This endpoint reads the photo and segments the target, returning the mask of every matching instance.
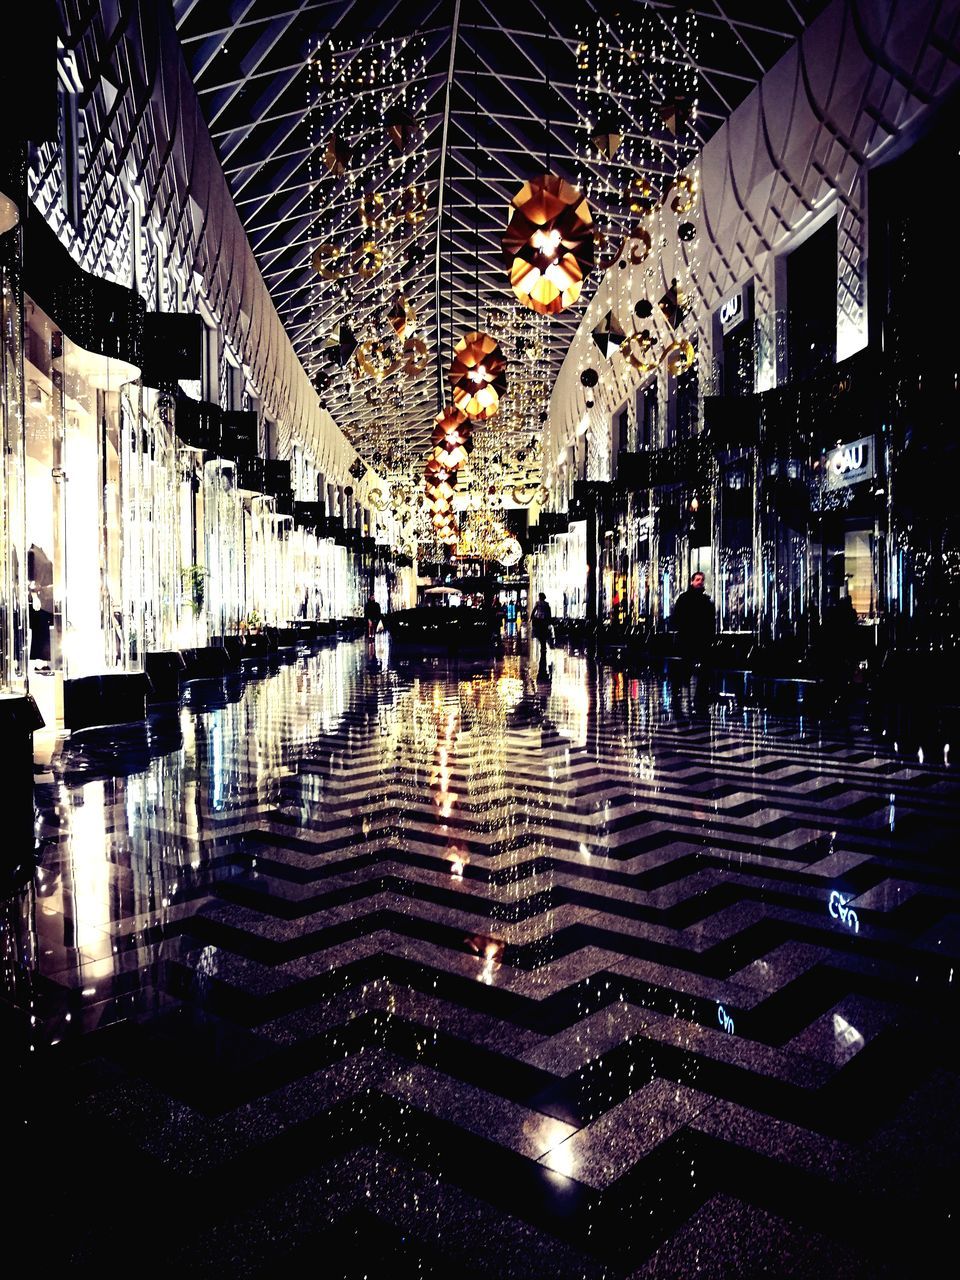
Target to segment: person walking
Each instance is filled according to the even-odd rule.
[[[539,679],[549,679],[546,656],[549,645],[552,614],[549,604],[546,599],[545,593],[541,592],[531,614],[531,623],[532,637],[539,642],[540,648],[538,674]]]
[[[382,618],[382,610],[378,601],[371,594],[366,604],[364,613],[367,623],[367,629],[368,639],[373,639],[375,635]]]
[[[696,667],[697,671],[695,706],[698,711],[704,711],[709,703],[709,678],[704,668],[716,633],[715,609],[712,601],[705,591],[705,576],[699,571],[692,575],[689,587],[676,599],[672,615],[672,627],[678,638],[679,657],[675,693],[679,697],[680,690],[685,688],[689,697],[691,678]]]

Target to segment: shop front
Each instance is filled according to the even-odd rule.
[[[12,157],[0,158],[0,433],[4,450],[0,462],[0,736],[6,800],[4,807],[4,839],[0,848],[0,886],[9,886],[27,877],[33,870],[34,829],[33,784],[33,732],[44,724],[29,691],[28,591],[25,498],[25,460],[22,319],[23,314],[21,210],[25,207],[23,154],[18,150]]]
[[[82,273],[46,226],[31,214],[26,234],[24,321],[26,553],[28,648],[31,687],[47,726],[72,728],[144,718],[146,683],[142,676],[145,630],[143,563],[145,485],[151,482],[148,438],[143,426],[139,360],[144,304],[131,291]]]

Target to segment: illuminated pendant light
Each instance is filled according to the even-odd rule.
[[[472,428],[465,415],[451,405],[447,405],[442,413],[438,414],[434,420],[435,424],[431,439],[434,445],[450,448],[465,444],[470,439]]]
[[[509,268],[510,285],[520,302],[541,314],[554,314],[575,303],[580,295],[583,279],[594,264],[594,230],[588,203],[578,189],[555,174],[545,173],[525,183],[513,200],[514,211],[502,241],[503,254]]]
[[[499,411],[500,396],[506,389],[506,360],[498,343],[487,334],[471,331],[456,343],[449,375],[454,406],[467,417],[473,419],[488,419]]]
[[[433,457],[443,466],[451,471],[455,471],[462,465],[466,463],[468,455],[462,444],[448,447],[440,445],[434,449]]]

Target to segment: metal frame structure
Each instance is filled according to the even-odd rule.
[[[341,294],[320,282],[309,266],[315,242],[333,235],[351,251],[365,236],[356,216],[356,198],[326,178],[318,202],[309,166],[308,67],[311,47],[328,34],[347,44],[418,33],[424,40],[426,109],[423,135],[410,180],[427,185],[429,208],[427,229],[435,245],[434,263],[406,285],[431,350],[431,366],[405,397],[399,433],[426,445],[452,343],[475,323],[475,288],[481,312],[512,301],[499,246],[510,201],[524,181],[544,168],[545,152],[564,177],[590,171],[602,183],[611,170],[587,159],[577,102],[576,21],[609,21],[614,7],[594,0],[578,8],[550,8],[539,0],[476,0],[468,13],[457,0],[390,0],[361,5],[354,0],[233,0],[174,0],[174,17],[204,113],[259,266],[295,348],[310,375],[326,366],[325,341],[344,314]],[[696,128],[700,143],[706,142],[823,7],[822,0],[775,0],[761,8],[744,0],[694,0],[700,33],[698,61],[701,89]],[[361,454],[370,403],[343,379],[335,380],[322,397],[324,405]],[[593,289],[587,288],[579,305],[551,319],[547,377],[552,385]],[[629,215],[614,194],[602,211],[611,226],[626,229]],[[677,7],[653,0],[654,12]]]

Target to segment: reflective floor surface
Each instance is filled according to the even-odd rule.
[[[518,655],[472,664],[393,662],[384,640],[335,646],[241,687],[192,687],[188,706],[154,718],[147,731],[89,735],[63,747],[37,781],[44,849],[34,884],[2,905],[7,1166],[22,1242],[72,1275],[123,1267],[181,1276],[456,1277],[898,1277],[924,1273],[941,1247],[954,1248],[960,1140],[956,975],[960,953],[960,791],[948,747],[934,760],[878,744],[856,727],[829,731],[721,702],[701,715],[660,683],[628,678],[557,650],[546,682]]]

